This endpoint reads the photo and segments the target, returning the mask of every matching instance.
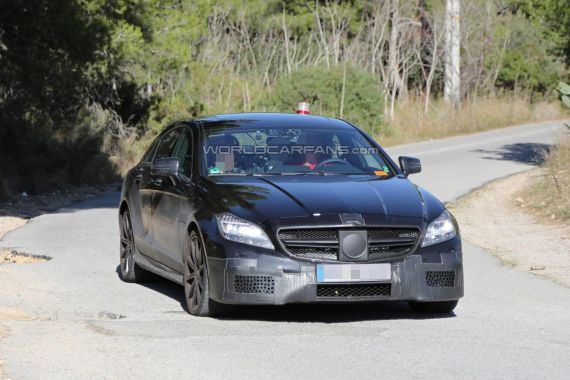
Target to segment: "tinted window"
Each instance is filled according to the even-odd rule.
[[[178,138],[174,151],[173,157],[178,157],[180,164],[180,174],[181,174],[191,179],[192,167],[192,135],[191,131],[185,128]]]
[[[284,128],[271,128],[239,126],[226,128],[210,128],[206,130],[203,151],[204,162],[209,175],[230,174],[356,174],[373,175],[388,178],[394,174],[382,154],[358,130],[351,128],[322,127]]]
[[[153,160],[164,158],[172,157],[177,139],[180,129],[176,129],[163,136],[157,147]]]
[[[147,163],[151,163],[153,160],[154,154],[158,146],[158,142],[155,142],[148,150],[145,155],[143,159],[143,162]]]

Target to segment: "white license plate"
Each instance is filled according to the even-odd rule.
[[[317,282],[321,283],[358,282],[384,282],[391,281],[391,265],[388,263],[382,263],[378,264],[317,264],[316,268]]]

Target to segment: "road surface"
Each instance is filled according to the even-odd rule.
[[[10,332],[0,343],[0,360],[7,375],[14,379],[143,378],[334,378],[373,379],[390,377],[491,378],[568,378],[570,371],[570,290],[538,277],[503,267],[489,254],[466,242],[464,248],[466,294],[452,316],[437,318],[412,313],[404,303],[365,305],[298,305],[282,307],[249,307],[240,309],[235,316],[225,319],[195,318],[183,312],[183,289],[167,282],[144,285],[122,283],[116,272],[118,261],[117,193],[111,193],[57,213],[38,217],[25,226],[7,235],[0,245],[54,258],[47,263],[0,266],[0,310],[11,310],[19,316],[0,321]],[[389,150],[395,157],[404,153],[422,158],[424,172],[413,179],[446,201],[450,201],[491,180],[531,168],[537,150],[550,145],[561,128],[558,123],[544,123],[397,147]]]

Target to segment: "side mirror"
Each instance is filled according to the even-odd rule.
[[[400,156],[399,159],[400,167],[403,173],[406,177],[411,174],[418,173],[422,172],[421,171],[421,161],[417,158],[406,156]]]
[[[174,157],[168,157],[170,158],[165,158],[154,160],[151,166],[151,175],[156,176],[162,176],[177,175],[179,172],[179,159]]]

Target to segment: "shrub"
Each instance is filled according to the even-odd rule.
[[[358,125],[373,134],[378,132],[382,121],[383,104],[380,89],[380,83],[378,77],[348,66],[345,73],[342,67],[329,68],[317,67],[312,67],[293,72],[290,76],[280,78],[273,87],[268,89],[259,102],[259,107],[267,111],[280,112],[293,112],[298,102],[305,101],[311,104],[312,114],[333,117],[340,117]],[[343,78],[345,78],[344,95],[343,103]]]

